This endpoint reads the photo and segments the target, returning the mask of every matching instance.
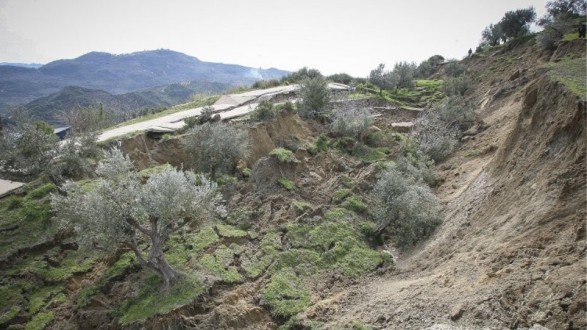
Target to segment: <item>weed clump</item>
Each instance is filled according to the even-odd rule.
[[[276,157],[279,162],[284,163],[294,163],[299,161],[295,158],[295,157],[292,151],[284,148],[277,148],[272,150],[269,154],[271,156]]]
[[[288,318],[304,310],[310,303],[311,296],[309,290],[304,285],[303,281],[290,269],[285,269],[271,277],[270,281],[261,292],[262,304],[269,306],[273,315]]]

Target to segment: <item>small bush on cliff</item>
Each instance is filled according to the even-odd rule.
[[[319,76],[304,80],[300,85],[300,96],[302,100],[298,104],[297,108],[300,115],[305,118],[316,118],[328,112],[328,107],[330,100],[330,93],[327,82],[323,77]]]
[[[358,141],[362,141],[367,134],[369,129],[371,126],[373,121],[371,113],[368,109],[342,108],[343,109],[338,109],[333,112],[333,116],[334,120],[330,126],[331,133],[336,136],[343,136],[356,138]]]
[[[414,140],[418,143],[420,151],[428,156],[435,161],[442,161],[452,152],[462,132],[472,126],[475,119],[475,115],[473,107],[466,103],[459,97],[451,97],[436,105],[425,113],[417,122],[412,134]]]
[[[395,168],[391,167],[383,171],[373,191],[378,199],[378,205],[375,210],[375,218],[379,224],[376,231],[380,233],[387,231],[395,238],[398,245],[404,247],[412,246],[429,236],[440,222],[440,206],[430,188],[414,178],[401,172]]]
[[[202,125],[193,127],[188,133],[184,141],[184,148],[188,158],[189,163],[194,170],[201,172],[209,172],[214,179],[218,173],[225,173],[230,174],[236,165],[237,161],[245,157],[248,153],[248,134],[246,130],[227,124],[221,123],[206,123]]]
[[[274,106],[272,102],[265,100],[261,100],[263,101],[260,101],[252,115],[252,119],[260,121],[266,120],[274,117],[275,115],[275,111]]]

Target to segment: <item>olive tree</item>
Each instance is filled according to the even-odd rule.
[[[369,78],[369,82],[376,86],[380,88],[380,96],[384,89],[395,89],[399,83],[400,77],[395,71],[385,71],[385,64],[381,63],[375,69],[370,72]]]
[[[555,49],[559,42],[563,39],[564,35],[575,30],[577,22],[580,21],[580,16],[587,14],[587,3],[583,0],[556,0],[547,2],[546,8],[547,12],[538,22],[538,25],[544,27],[544,30],[538,35],[537,40],[540,46],[546,49],[552,50]]]
[[[363,109],[351,107],[341,107],[333,111],[333,121],[330,125],[330,132],[336,136],[346,136],[354,138],[361,142],[367,134],[373,122],[373,118],[369,109]]]
[[[231,125],[219,122],[220,123],[207,123],[194,127],[189,131],[184,141],[184,148],[188,158],[189,163],[193,169],[202,172],[209,172],[214,179],[218,172],[229,172],[235,167],[238,160],[247,156],[249,151],[248,144],[248,132],[244,129]]]
[[[408,247],[429,236],[441,221],[440,206],[437,199],[428,186],[407,173],[402,173],[397,168],[391,167],[383,171],[374,188],[374,192],[378,202],[374,214],[378,224],[376,232],[381,233],[387,230],[395,237],[399,246]]]
[[[0,139],[0,168],[4,171],[20,175],[37,175],[45,171],[58,153],[57,138],[53,133],[52,129],[46,124],[34,124],[25,122],[5,130]]]
[[[188,224],[197,224],[210,214],[223,211],[216,190],[215,183],[200,175],[169,169],[153,175],[143,184],[140,176],[133,166],[129,158],[118,149],[112,149],[97,167],[96,172],[99,178],[96,184],[90,189],[82,187],[71,181],[62,186],[62,194],[52,196],[51,204],[62,226],[74,229],[82,247],[104,249],[116,249],[121,243],[132,250],[143,267],[150,268],[162,277],[167,288],[172,285],[182,277],[167,261],[163,253],[163,247],[169,236]]]
[[[87,133],[85,134],[76,134],[61,142],[59,147],[58,154],[51,165],[45,170],[53,182],[58,183],[62,183],[65,178],[78,179],[93,175],[93,168],[96,160],[102,156],[102,151],[97,144],[97,133]]]
[[[322,76],[306,79],[300,83],[300,92],[301,101],[299,101],[297,108],[301,116],[305,118],[311,118],[318,117],[322,112],[327,111],[331,96],[328,87],[328,83]]]
[[[398,78],[395,78],[397,82],[397,88],[406,88],[410,89],[415,87],[414,78],[416,73],[417,65],[411,62],[399,62],[394,65],[393,74]]]
[[[536,13],[533,7],[528,8],[515,10],[506,12],[500,22],[499,21],[501,31],[506,39],[509,40],[526,35],[530,33],[530,29],[529,25],[536,20]]]

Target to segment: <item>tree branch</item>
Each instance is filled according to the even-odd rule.
[[[128,217],[127,216],[126,221],[127,223],[133,227],[137,229],[144,234],[150,237],[151,237],[152,233],[148,230],[140,225],[135,219]]]
[[[138,245],[134,236],[130,236],[130,242],[126,242],[126,244],[135,254],[142,265],[145,266],[150,267],[149,262],[144,259],[142,252],[138,249]]]

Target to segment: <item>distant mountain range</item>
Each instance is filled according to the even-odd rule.
[[[0,62],[0,66],[12,66],[30,68],[38,68],[42,66],[43,66],[43,64],[33,63],[18,63],[4,62]]]
[[[25,105],[43,118],[52,117],[48,114],[75,105],[93,105],[96,101],[118,107],[122,110],[134,107],[154,107],[171,105],[187,100],[191,94],[207,92],[217,93],[234,86],[249,85],[261,79],[278,79],[289,72],[276,69],[259,69],[238,65],[206,62],[185,54],[169,50],[154,50],[121,55],[116,55],[100,52],[92,52],[74,59],[56,61],[37,67],[32,64],[16,64],[0,65],[0,113],[15,105]]]

